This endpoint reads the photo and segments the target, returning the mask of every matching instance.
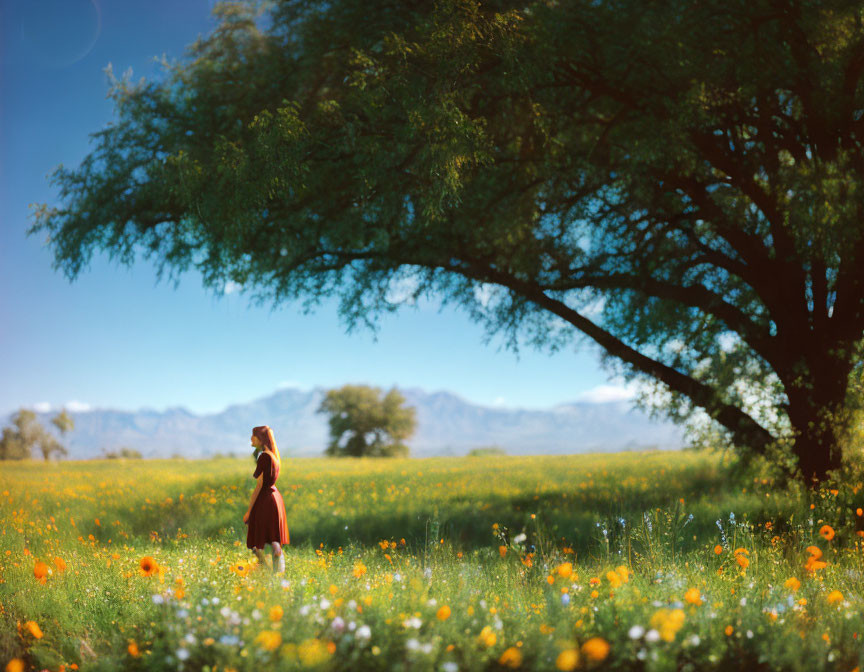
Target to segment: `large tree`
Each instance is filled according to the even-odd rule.
[[[818,480],[841,464],[841,447],[855,403],[849,383],[860,374],[859,346],[864,328],[862,170],[864,39],[861,4],[849,1],[713,0],[522,2],[338,0],[283,1],[260,13],[250,4],[217,5],[218,28],[192,45],[185,60],[165,64],[165,76],[154,82],[111,79],[118,119],[92,136],[96,147],[77,169],[55,171],[61,205],[37,207],[31,232],[47,231],[57,267],[74,279],[98,249],[131,264],[139,247],[173,275],[195,266],[214,290],[231,281],[252,289],[261,302],[304,298],[304,309],[336,291],[349,329],[399,305],[389,291],[393,281],[413,282],[410,298],[435,294],[466,308],[493,333],[503,331],[515,349],[519,332],[530,334],[532,343],[556,350],[578,333],[594,341],[629,375],[658,382],[678,415],[704,410],[736,445],[758,455],[789,444],[803,477]]]

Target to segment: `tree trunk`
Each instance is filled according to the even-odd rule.
[[[796,436],[793,451],[798,460],[798,467],[806,483],[813,486],[826,479],[829,471],[839,468],[842,464],[842,451],[841,440],[850,420],[846,406],[849,378],[852,366],[851,358],[835,351],[811,360],[804,375],[796,379],[797,385],[787,386],[789,401],[788,415]]]

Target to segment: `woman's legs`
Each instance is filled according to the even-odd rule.
[[[284,556],[280,542],[271,542],[273,551],[274,569],[278,575],[285,571],[285,565]]]
[[[253,547],[253,551],[259,562],[259,565],[263,565],[265,562],[265,557],[263,552],[263,548]]]

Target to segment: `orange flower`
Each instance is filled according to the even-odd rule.
[[[522,557],[522,562],[525,566],[529,568],[533,566],[533,553],[528,553],[523,559]]]
[[[748,567],[750,563],[749,559],[742,554],[734,556],[736,557],[736,561],[744,570]]]
[[[793,592],[797,591],[800,587],[800,581],[795,577],[791,577],[784,582],[784,587],[793,591]]]
[[[140,657],[140,652],[136,642],[132,641],[131,640],[127,648],[128,653],[133,657]]]
[[[834,590],[827,595],[827,600],[829,604],[833,605],[843,601],[844,597],[842,593],[838,590]]]
[[[354,567],[353,571],[353,575],[355,578],[359,578],[365,574],[367,570],[366,566],[361,562],[357,562]]]
[[[725,632],[726,636],[730,636],[734,633],[734,629],[731,625],[727,625],[725,629],[724,630],[724,634]]]
[[[600,583],[600,579],[597,577],[592,577],[589,581],[590,584],[592,585],[596,585]]]
[[[558,566],[557,571],[558,575],[565,579],[570,577],[572,573],[572,563],[569,562],[565,562]]]
[[[816,559],[816,556],[810,556],[804,566],[805,570],[809,572],[813,572],[816,570],[823,569],[827,567],[827,563]]]
[[[37,561],[34,566],[34,574],[35,578],[39,580],[40,583],[45,584],[46,582],[46,577],[48,573],[48,566],[43,562]]]
[[[6,664],[5,672],[24,672],[25,668],[25,664],[23,660],[19,658],[13,658]]]
[[[610,649],[609,643],[605,640],[599,637],[593,637],[583,643],[581,649],[582,653],[589,661],[596,662],[602,661],[608,656]]]
[[[749,555],[749,553],[745,548],[741,547],[734,550],[733,553],[734,556],[745,555]]]
[[[835,535],[834,529],[830,526],[826,524],[820,528],[819,533],[822,537],[829,541],[833,539]]]
[[[140,561],[139,566],[139,570],[142,575],[148,577],[157,572],[158,570],[158,565],[153,557],[149,556],[144,556]]]
[[[822,557],[822,552],[820,548],[815,546],[809,546],[804,550],[809,554],[815,559],[817,560]]]
[[[436,613],[436,618],[441,621],[446,621],[451,615],[451,608],[447,605],[442,605]]]
[[[33,621],[26,621],[25,626],[33,637],[40,640],[43,636],[43,632],[37,623]]]
[[[723,549],[721,545],[716,545],[714,548],[714,553],[718,555],[722,553]]]
[[[284,614],[284,610],[280,605],[276,605],[270,608],[269,615],[270,621],[277,621],[281,620]]]
[[[59,557],[54,557],[53,562],[59,572],[64,572],[67,567],[65,560]]]
[[[502,545],[500,545],[498,549],[499,553],[502,558],[505,557],[507,550],[506,546]]]
[[[856,509],[856,514],[859,518],[860,517],[863,515],[864,515],[864,509],[863,511],[860,507]]]
[[[691,588],[686,591],[684,599],[687,602],[698,606],[702,604],[702,599],[700,591],[696,588]]]
[[[520,667],[522,662],[522,654],[519,648],[511,646],[504,651],[499,659],[499,664],[505,667],[514,668],[514,669]]]

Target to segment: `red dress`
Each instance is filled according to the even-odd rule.
[[[289,543],[289,535],[283,499],[275,484],[280,472],[279,466],[271,454],[266,450],[262,450],[257,459],[257,464],[253,478],[263,475],[261,489],[252,508],[248,521],[247,540],[247,548],[263,548],[266,543],[275,542],[285,545]]]

